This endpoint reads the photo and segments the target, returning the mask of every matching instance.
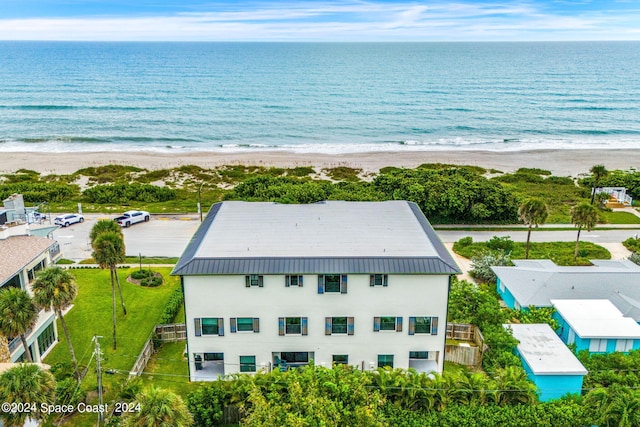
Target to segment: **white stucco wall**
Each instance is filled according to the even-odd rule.
[[[256,355],[257,370],[268,367],[272,359],[272,352],[290,351],[315,352],[315,364],[331,366],[333,354],[348,354],[350,365],[364,365],[365,369],[377,366],[378,354],[394,354],[394,367],[408,368],[410,351],[429,351],[432,359],[438,350],[438,369],[442,372],[443,365],[449,276],[405,275],[389,275],[387,287],[369,285],[369,275],[354,275],[348,275],[348,294],[330,293],[318,294],[317,275],[304,275],[304,287],[285,287],[285,275],[264,275],[264,287],[245,287],[245,276],[185,276],[184,281],[190,372],[194,373],[193,357],[195,353],[224,353],[225,374],[239,372],[239,355]],[[308,336],[278,336],[278,317],[308,317]],[[224,318],[224,336],[194,336],[194,318]],[[438,316],[438,335],[425,334],[408,335],[410,316]],[[354,335],[325,335],[325,317],[354,317]],[[373,319],[377,316],[403,316],[403,332],[387,331],[373,332]],[[260,332],[230,332],[230,317],[260,317]]]

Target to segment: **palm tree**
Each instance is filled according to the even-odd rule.
[[[77,361],[66,322],[63,315],[63,310],[71,306],[77,294],[77,287],[74,281],[74,277],[68,271],[56,266],[41,271],[37,274],[36,279],[32,285],[32,289],[34,296],[34,300],[37,306],[46,310],[53,309],[60,321],[64,331],[73,364],[76,378],[79,379],[79,374]]]
[[[123,252],[125,252],[124,245],[124,237],[122,232],[122,228],[115,221],[109,220],[98,220],[94,225],[91,230],[90,235],[90,240],[93,247],[95,241],[100,234],[108,232],[111,232],[119,234],[122,240]],[[117,287],[119,293],[121,304],[123,310],[123,314],[127,314],[122,292],[120,281],[117,273],[115,276]]]
[[[104,220],[98,220],[91,229],[89,237],[91,242],[93,243],[99,234],[110,231],[118,233],[123,236],[121,226],[113,220],[102,219]]]
[[[137,427],[185,427],[193,425],[193,418],[182,398],[170,391],[155,387],[150,387],[137,395],[136,401],[140,406],[140,410],[128,413],[124,421],[124,426]]]
[[[594,202],[595,192],[598,187],[600,187],[601,180],[608,175],[608,171],[604,165],[594,165],[590,170],[593,179],[592,186],[591,200],[590,202],[592,206]]]
[[[0,334],[0,363],[9,363],[11,362],[10,357],[10,351],[8,343],[8,340],[4,335]]]
[[[585,202],[573,207],[570,214],[571,221],[578,229],[575,249],[574,254],[574,261],[576,261],[578,254],[580,233],[583,227],[589,232],[595,225],[598,218],[597,210],[591,205]]]
[[[640,425],[640,392],[637,390],[629,389],[619,384],[613,384],[607,388],[598,387],[590,391],[586,396],[584,402],[586,407],[592,415],[591,422],[599,425],[629,427]]]
[[[508,367],[498,369],[495,374],[494,381],[495,390],[492,396],[495,403],[500,406],[518,404],[534,404],[537,400],[537,389],[535,385],[529,381],[526,372],[520,366],[506,366]]]
[[[0,333],[8,337],[19,336],[22,342],[24,348],[25,356],[28,362],[33,362],[26,339],[27,332],[36,324],[38,317],[38,311],[30,295],[22,288],[11,288],[0,291]]]
[[[548,216],[548,209],[544,201],[538,198],[529,198],[519,207],[518,212],[519,217],[528,227],[528,231],[525,252],[525,259],[528,259],[529,254],[530,238],[533,225],[537,226],[544,223]]]
[[[53,375],[49,372],[44,370],[35,364],[19,364],[0,374],[0,398],[1,402],[17,403],[31,406],[34,405],[38,408],[43,404],[51,404],[54,402],[55,386],[55,381]],[[27,418],[31,418],[41,420],[47,415],[43,412],[39,411],[20,411],[15,413],[2,411],[0,417],[6,426],[23,426]]]
[[[113,231],[109,231],[98,235],[92,244],[94,250],[92,254],[94,260],[98,263],[101,268],[109,268],[111,281],[112,293],[112,310],[113,332],[113,349],[115,350],[117,346],[116,337],[116,301],[115,278],[117,274],[116,268],[117,264],[123,262],[125,258],[124,247],[124,243],[121,235]]]

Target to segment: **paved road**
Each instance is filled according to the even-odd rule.
[[[166,215],[152,215],[152,219],[146,223],[139,223],[123,230],[124,234],[127,255],[132,256],[154,256],[177,257],[181,255],[200,223],[197,215],[170,216]],[[91,257],[91,248],[88,236],[91,228],[98,219],[115,218],[116,215],[105,215],[87,214],[85,222],[60,229],[54,232],[54,236],[60,243],[64,258],[70,259],[77,262]],[[438,234],[443,242],[448,243],[454,242],[465,236],[471,236],[476,241],[486,241],[495,235],[502,236],[510,236],[513,241],[526,241],[526,231],[472,231],[438,230]],[[640,232],[640,230],[597,230],[590,232],[582,232],[581,241],[589,241],[600,244],[618,244],[624,240]],[[576,231],[533,231],[531,240],[537,242],[550,241],[574,241],[576,237]]]
[[[200,223],[198,216],[160,216],[153,215],[149,222],[136,224],[128,228],[123,229],[126,249],[126,255],[131,256],[155,256],[176,257],[181,255]],[[91,229],[98,219],[113,219],[117,216],[86,214],[84,223],[72,225],[66,228],[61,228],[54,232],[54,238],[60,243],[63,257],[77,262],[91,257],[91,249],[89,235]]]

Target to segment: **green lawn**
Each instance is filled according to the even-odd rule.
[[[628,212],[622,212],[618,211],[616,212],[600,211],[599,214],[600,218],[609,224],[640,224],[640,217]]]
[[[189,374],[187,361],[184,356],[186,341],[178,341],[180,342],[167,343],[163,344],[160,349],[150,360],[145,371],[140,377],[144,386],[154,386],[169,389],[178,394],[185,399],[189,393],[206,384],[205,382],[200,382],[190,383],[188,376]]]
[[[127,376],[153,327],[157,322],[171,293],[175,289],[179,287],[178,277],[169,276],[171,268],[157,268],[166,280],[164,284],[155,288],[147,288],[127,283],[126,278],[134,269],[118,269],[128,315],[123,314],[118,299],[117,314],[117,351],[112,350],[112,330],[111,289],[108,271],[95,269],[71,269],[78,285],[78,294],[74,306],[65,317],[79,364],[85,366],[89,363],[94,346],[92,339],[94,335],[103,336],[100,340],[103,356],[102,365],[105,371],[112,371],[116,374],[104,374],[105,402],[114,399],[119,385]],[[59,343],[45,359],[45,363],[53,365],[70,361],[68,346],[58,320]],[[95,360],[90,360],[89,373],[82,382],[82,388],[90,392],[89,401],[93,402],[96,398],[90,393],[96,389]],[[74,416],[65,424],[74,426],[95,425],[95,416],[87,414],[83,416]]]
[[[573,256],[575,248],[575,242],[530,242],[529,259],[550,259],[559,265],[573,265]],[[586,242],[580,241],[580,255],[576,264],[581,265],[588,264],[588,259],[611,259],[611,254],[607,249],[591,242]],[[464,257],[468,258],[487,250],[486,242],[474,242],[467,246],[461,246],[457,241],[453,247],[454,252]],[[511,254],[511,259],[524,259],[526,243],[522,242],[515,242]]]

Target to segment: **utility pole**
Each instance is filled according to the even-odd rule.
[[[101,359],[101,353],[99,341],[98,340],[103,337],[101,336],[94,335],[93,340],[95,344],[95,352],[97,376],[98,392],[99,407],[98,416],[98,426],[102,426],[104,423],[104,414],[102,410],[103,405],[102,384]]]
[[[198,212],[200,216],[200,220],[202,223],[203,219],[203,214],[201,202],[201,191],[204,184],[204,182],[202,182],[198,190],[198,203],[197,201]]]

